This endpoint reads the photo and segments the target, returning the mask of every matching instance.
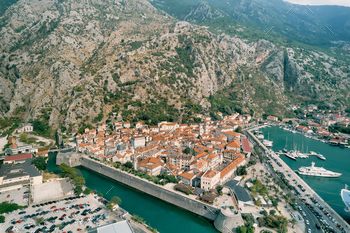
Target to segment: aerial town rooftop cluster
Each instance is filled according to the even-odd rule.
[[[107,132],[108,126],[104,124],[94,129],[85,129],[85,133],[76,135],[77,150],[103,161],[119,162],[123,164],[129,161],[133,163],[135,169],[149,175],[155,176],[165,173],[169,175],[173,175],[182,181],[183,184],[208,190],[212,189],[217,185],[223,183],[231,177],[238,166],[244,165],[251,152],[248,141],[245,136],[234,131],[240,126],[247,124],[251,119],[251,115],[241,115],[237,113],[224,117],[219,111],[218,115],[223,119],[219,121],[212,121],[210,117],[198,114],[196,117],[200,117],[204,123],[182,124],[166,122],[162,122],[154,126],[149,126],[145,125],[141,122],[137,122],[134,128],[130,128],[130,122],[116,122],[113,124],[114,130],[110,133]]]
[[[346,112],[342,111],[334,113],[334,112],[323,110],[318,110],[317,106],[313,105],[309,105],[307,109],[302,109],[306,118],[306,113],[309,113],[309,118],[304,122],[300,124],[296,124],[296,123],[289,127],[284,128],[306,135],[308,137],[312,137],[315,139],[321,140],[326,143],[336,146],[346,147],[350,140],[348,136],[330,132],[329,128],[334,126],[343,127],[349,127],[350,123],[350,116],[347,116]],[[267,116],[267,120],[274,121],[278,121],[278,118],[274,116]],[[299,108],[298,106],[292,106],[290,109],[295,110]]]

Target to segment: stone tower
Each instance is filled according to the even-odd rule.
[[[135,154],[133,156],[133,162],[134,170],[138,170],[138,160]]]
[[[241,216],[241,214],[239,210],[232,210],[229,208],[226,209],[221,209],[219,213],[214,222],[214,225],[216,229],[223,233],[228,233],[235,232],[236,228],[245,224]]]
[[[204,133],[203,124],[201,123],[198,125],[199,129],[199,135],[203,135]]]
[[[208,134],[209,132],[208,126],[208,122],[206,120],[204,123],[204,134]]]

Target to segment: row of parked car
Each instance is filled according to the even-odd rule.
[[[334,228],[324,219],[322,213],[327,217],[328,217],[330,221],[334,223],[341,232],[346,233],[346,232],[342,226],[331,216],[323,206],[319,204],[315,198],[311,197],[310,196],[310,200],[314,203],[315,206],[312,205],[308,203],[305,203],[305,204],[315,215],[319,220],[325,227],[329,232],[335,232]],[[318,207],[320,211],[317,211],[315,207]]]
[[[51,201],[35,205],[32,205],[33,208],[39,207],[41,206],[42,207],[46,205],[49,205],[54,204],[60,202],[60,200],[56,200],[58,201]],[[67,200],[66,201],[78,199],[84,197],[82,196],[73,196],[75,197],[71,197],[63,199],[63,200]]]

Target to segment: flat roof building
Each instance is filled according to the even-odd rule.
[[[16,163],[4,163],[0,169],[0,190],[1,192],[5,191],[19,188],[28,185],[36,185],[42,183],[42,175],[40,171],[32,164],[33,158],[27,158],[24,162]]]
[[[117,222],[115,223],[102,226],[90,229],[88,232],[89,233],[134,233],[133,229],[132,228],[127,220],[125,220],[123,221]]]

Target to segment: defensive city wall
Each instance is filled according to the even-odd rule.
[[[193,199],[181,193],[167,189],[166,188],[149,181],[115,168],[111,166],[95,160],[81,154],[75,153],[68,154],[58,154],[56,162],[57,165],[65,163],[73,167],[81,165],[98,173],[124,184],[141,191],[174,205],[214,221],[215,228],[224,233],[229,232],[233,229],[244,224],[239,211],[235,214],[228,214],[227,212],[198,200]]]

